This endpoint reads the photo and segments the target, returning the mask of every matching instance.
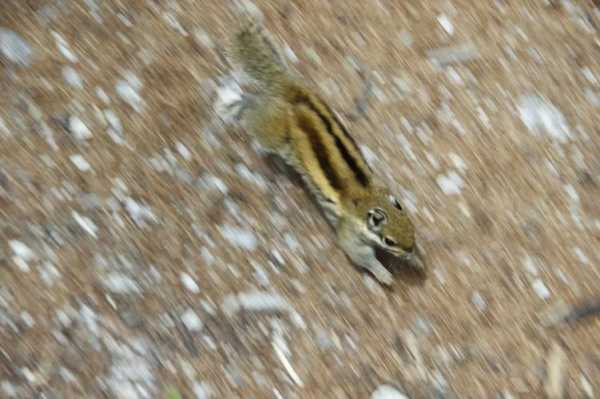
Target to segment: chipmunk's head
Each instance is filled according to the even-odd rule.
[[[385,188],[380,188],[373,192],[368,196],[357,203],[357,208],[358,214],[362,217],[366,226],[366,235],[369,240],[380,248],[389,253],[410,262],[415,266],[421,268],[420,263],[416,258],[415,231],[413,223],[410,220],[406,211],[398,199]]]

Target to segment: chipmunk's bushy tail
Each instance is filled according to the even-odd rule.
[[[279,52],[277,50],[274,43],[264,30],[260,22],[252,20],[246,20],[239,31],[235,35],[230,50],[230,54],[234,62],[239,64],[250,77],[256,80],[264,86],[267,90],[276,91],[284,86],[288,82],[289,78],[288,72]]]

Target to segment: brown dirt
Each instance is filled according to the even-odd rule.
[[[0,13],[0,26],[20,33],[36,52],[31,67],[19,67],[0,57],[0,116],[11,133],[0,135],[0,395],[20,397],[127,398],[164,397],[174,388],[184,397],[200,397],[201,383],[221,398],[366,398],[383,382],[398,383],[411,398],[531,398],[544,396],[548,352],[557,341],[567,353],[566,397],[583,398],[587,388],[600,393],[600,319],[593,316],[565,328],[548,328],[542,321],[562,303],[569,305],[600,297],[600,137],[598,113],[589,93],[600,93],[600,11],[593,1],[389,1],[255,1],[269,29],[300,58],[295,67],[310,80],[342,115],[351,112],[364,84],[350,57],[372,73],[375,90],[364,117],[348,123],[356,138],[377,156],[372,165],[405,198],[414,196],[413,214],[430,271],[424,280],[400,271],[393,290],[384,290],[354,268],[335,245],[331,230],[300,186],[260,156],[239,127],[215,124],[215,81],[229,72],[218,51],[236,26],[235,1],[99,1],[94,19],[92,2],[4,0]],[[519,100],[537,93],[562,112],[573,136],[565,143],[529,131],[519,116]],[[284,312],[244,311],[228,316],[222,303],[233,294],[254,290],[273,292],[286,298],[307,325],[302,330]],[[479,50],[476,58],[439,69],[427,58],[428,50],[471,42]],[[141,80],[144,108],[139,113],[117,96],[114,86],[130,70]],[[273,351],[272,338],[280,328],[289,348],[289,359],[304,385],[295,384]],[[238,226],[255,236],[256,249],[242,249],[221,233],[225,226]],[[110,108],[121,120],[126,146],[113,143],[100,112]],[[68,115],[80,116],[94,137],[79,143],[63,126]],[[437,181],[452,168],[464,181],[461,192],[446,196]],[[9,242],[22,242],[37,254],[24,272]],[[128,198],[151,208],[156,220],[136,221],[127,207]],[[71,63],[60,53],[51,31],[59,32],[79,59]],[[66,84],[61,71],[70,64],[84,81],[81,90]],[[261,177],[261,185],[245,179],[234,166],[241,163]],[[218,177],[229,187],[226,194],[204,184],[208,175]],[[97,236],[85,232],[72,211],[94,222]],[[81,153],[93,170],[81,172],[69,158]],[[195,331],[182,315],[196,313],[203,327]],[[444,13],[453,22],[453,34],[446,32],[437,18]],[[53,150],[42,133],[44,124],[53,131],[57,149]],[[187,273],[198,283],[198,292],[182,283],[182,273]],[[148,161],[162,157],[170,165],[161,171]],[[533,287],[543,282],[550,294],[542,299]],[[393,79],[405,79],[411,91],[403,94]],[[105,105],[94,92],[98,86],[111,98]],[[178,21],[186,35],[169,24],[166,12]],[[462,158],[467,168],[459,172],[452,159]],[[177,152],[183,144],[190,157]]]

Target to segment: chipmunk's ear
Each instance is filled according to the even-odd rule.
[[[389,197],[390,201],[395,208],[401,211],[403,210],[403,208],[401,204],[397,198],[393,196],[390,195]]]

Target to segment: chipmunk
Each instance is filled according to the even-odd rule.
[[[244,71],[259,87],[258,93],[250,95],[244,94],[240,113],[246,127],[257,139],[266,152],[276,154],[300,174],[309,190],[316,198],[326,218],[335,230],[338,244],[354,264],[368,270],[381,284],[390,285],[393,281],[392,275],[375,256],[376,247],[404,260],[419,269],[424,269],[416,250],[414,226],[399,200],[377,177],[367,163],[353,138],[333,111],[322,99],[285,65],[273,42],[258,21],[246,21],[234,37],[228,52],[234,64],[240,65]]]

